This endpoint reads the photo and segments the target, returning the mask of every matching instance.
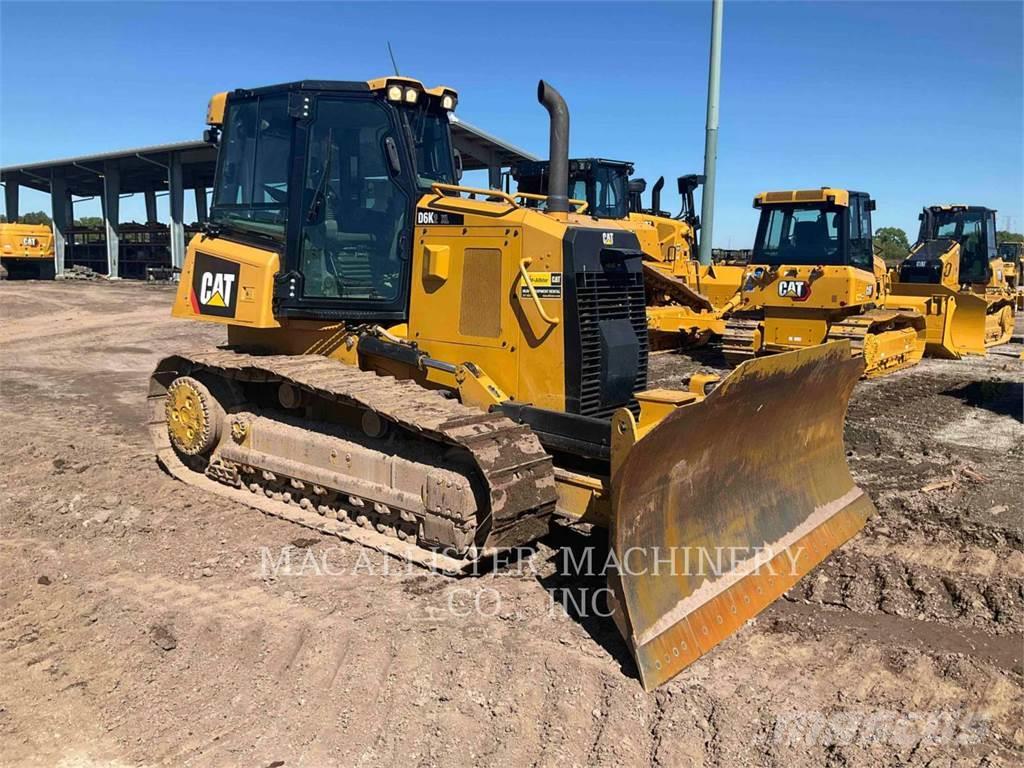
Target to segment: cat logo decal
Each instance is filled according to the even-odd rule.
[[[197,252],[190,294],[193,311],[199,314],[227,317],[234,317],[237,300],[239,269],[239,263]]]

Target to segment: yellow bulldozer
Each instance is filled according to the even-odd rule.
[[[643,208],[641,197],[646,188],[645,180],[631,177],[635,168],[631,162],[600,158],[579,158],[569,160],[569,194],[575,201],[587,203],[581,210],[596,218],[620,221],[635,233],[643,252],[648,324],[652,344],[659,346],[696,345],[725,330],[720,312],[729,306],[741,283],[743,268],[738,266],[702,265],[696,260],[699,219],[694,208],[694,191],[703,181],[703,176],[692,175],[679,177],[678,186],[682,201],[681,212],[674,217],[659,207],[665,178],[661,176],[652,188],[650,208]],[[531,161],[518,164],[511,172],[520,193],[527,193],[537,207],[543,206],[537,199],[546,193],[550,170],[548,161]]]
[[[54,246],[53,234],[49,226],[5,222],[0,224],[0,279],[13,278],[36,279],[53,279],[55,275]]]
[[[1012,335],[1014,324],[1015,291],[1010,285],[1005,266],[996,249],[996,211],[980,206],[954,205],[936,205],[923,208],[917,242],[909,255],[892,274],[892,291],[886,302],[907,306],[915,306],[929,316],[928,350],[938,349],[940,356],[959,357],[962,353],[984,355],[986,348],[1006,343]]]
[[[867,193],[824,187],[817,189],[764,192],[755,197],[753,206],[761,211],[754,247],[734,309],[728,310],[722,351],[733,365],[756,356],[816,345],[828,340],[849,340],[856,355],[863,357],[866,377],[880,376],[918,363],[924,353],[926,337],[926,318],[912,307],[885,306],[888,282],[884,262],[874,255],[870,214],[876,206]]]
[[[630,227],[573,211],[568,196],[568,107],[554,88],[541,81],[537,97],[550,115],[551,179],[543,210],[523,205],[507,192],[459,187],[447,117],[458,101],[456,91],[397,76],[367,81],[307,81],[217,94],[210,102],[207,138],[219,146],[209,224],[189,244],[172,315],[225,325],[228,344],[218,349],[173,355],[159,362],[149,383],[150,429],[160,463],[179,479],[273,515],[451,574],[472,574],[488,557],[544,536],[554,516],[608,530],[610,607],[648,690],[666,681],[740,627],[863,526],[874,505],[850,478],[842,440],[844,410],[863,366],[844,341],[748,362],[711,388],[705,378],[682,390],[648,389],[642,250]]]
[[[1004,265],[1004,272],[1008,286],[1015,295],[1015,306],[1017,311],[1024,311],[1024,242],[1018,241],[1005,241],[998,244],[998,255]]]
[[[694,202],[694,192],[705,181],[702,175],[678,176],[677,185],[682,202],[680,213],[673,217],[660,207],[664,177],[659,177],[652,189],[650,208],[643,208],[639,188],[630,199],[630,222],[639,226],[637,234],[643,238],[644,230],[656,233],[656,245],[646,267],[646,277],[648,301],[648,324],[653,344],[662,347],[699,344],[724,333],[724,315],[732,308],[743,278],[743,266],[718,264],[703,265],[697,260],[699,221]],[[692,293],[705,300],[703,305],[692,298]]]

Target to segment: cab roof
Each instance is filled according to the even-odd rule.
[[[962,211],[978,212],[976,211],[996,213],[996,209],[992,209],[984,206],[976,206],[961,204],[938,204],[925,207],[932,212],[949,211],[951,212]]]
[[[211,125],[220,125],[223,120],[224,109],[228,95],[242,97],[290,91],[343,92],[361,92],[382,91],[391,85],[413,86],[438,99],[448,93],[457,100],[458,96],[456,89],[445,86],[426,87],[417,79],[397,75],[371,79],[367,81],[305,80],[288,82],[248,89],[239,88],[229,92],[221,92],[214,95],[210,101],[207,114],[207,123]]]
[[[862,193],[826,186],[816,189],[793,190],[762,192],[755,196],[753,204],[755,208],[766,204],[811,203],[819,202],[848,207],[850,195],[864,194]]]
[[[591,165],[601,165],[624,169],[627,174],[632,174],[634,167],[633,163],[629,161],[614,160],[602,158],[570,158],[569,163],[570,172],[589,169]],[[513,176],[527,176],[536,175],[546,172],[549,165],[549,160],[534,161],[518,163],[513,169]]]

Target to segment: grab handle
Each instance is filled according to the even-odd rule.
[[[519,269],[521,277],[542,319],[550,325],[554,326],[560,324],[560,318],[556,318],[549,316],[543,307],[539,297],[530,279],[527,267],[532,263],[532,259],[528,258],[524,258],[520,260]]]

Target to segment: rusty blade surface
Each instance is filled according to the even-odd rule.
[[[616,622],[633,649],[644,687],[650,690],[667,681],[758,613],[861,528],[875,506],[853,481],[846,462],[842,429],[850,394],[863,369],[863,361],[851,357],[849,343],[842,341],[744,362],[701,403],[678,409],[635,445],[614,479],[611,543],[620,571],[610,578]]]

